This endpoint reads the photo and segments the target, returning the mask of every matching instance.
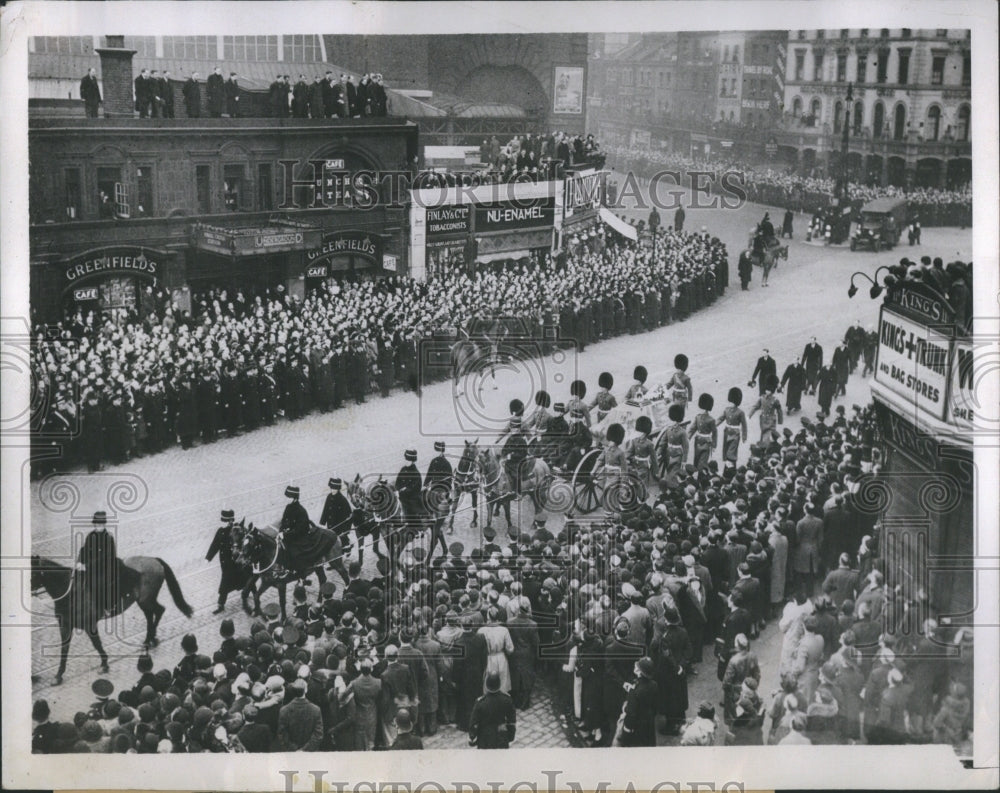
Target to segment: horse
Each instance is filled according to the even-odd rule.
[[[461,396],[465,393],[463,387],[459,384],[461,380],[475,373],[482,365],[484,361],[484,353],[480,346],[466,333],[462,331],[464,337],[457,340],[452,346],[450,352],[450,362],[452,374],[453,386],[456,396]]]
[[[778,240],[772,238],[764,242],[762,254],[754,253],[751,258],[755,265],[763,267],[763,273],[762,284],[766,285],[771,269],[777,266],[777,261],[779,258],[787,261],[788,251],[788,246],[779,244]]]
[[[66,667],[70,643],[75,629],[85,630],[101,659],[101,672],[109,672],[108,659],[97,632],[97,622],[104,617],[78,580],[74,570],[42,557],[31,555],[31,590],[34,595],[44,590],[52,599],[61,637],[61,658],[55,684],[62,683]],[[130,582],[122,579],[118,601],[107,616],[116,616],[125,612],[133,604],[138,604],[145,615],[147,624],[144,646],[145,651],[159,643],[155,632],[166,608],[158,602],[158,594],[165,580],[176,607],[189,619],[194,611],[185,600],[176,576],[169,565],[160,558],[136,556],[124,560],[124,566],[134,572]]]
[[[383,505],[381,497],[385,494],[381,487],[388,488],[388,484],[382,477],[367,490],[362,482],[360,474],[347,484],[347,495],[354,507],[352,521],[358,539],[359,553],[359,561],[363,564],[366,539],[370,537],[370,544],[375,554],[382,559],[388,558],[378,546],[385,525],[387,531],[391,528],[393,519],[398,516],[400,508],[398,498],[388,498],[389,506]],[[390,544],[390,534],[385,533],[387,548]],[[379,486],[373,497],[372,490]],[[390,487],[388,493],[394,496]],[[379,503],[375,504],[376,496]]]
[[[471,525],[476,526],[478,522],[478,495],[481,484],[479,475],[478,452],[478,438],[473,441],[464,441],[464,448],[463,453],[454,471],[451,504],[449,514],[449,533],[453,533],[455,516],[466,493],[471,494],[472,504],[472,514]]]
[[[494,447],[487,445],[479,451],[478,459],[480,482],[485,494],[487,511],[486,524],[487,529],[492,526],[493,517],[498,508],[502,506],[509,530],[512,525],[510,506],[511,501],[516,497],[507,473]]]
[[[260,614],[260,595],[272,587],[278,590],[282,618],[286,619],[286,588],[289,578],[295,575],[304,580],[310,572],[315,572],[320,586],[327,581],[323,567],[327,563],[340,574],[345,584],[349,583],[349,575],[343,560],[343,549],[339,538],[334,532],[328,551],[319,558],[311,559],[306,567],[293,570],[289,550],[282,532],[273,528],[261,529],[250,523],[243,535],[237,560],[243,565],[250,567],[251,577],[241,594],[245,596],[252,592],[254,596],[254,614]],[[314,526],[313,531],[328,531]]]

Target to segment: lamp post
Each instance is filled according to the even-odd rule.
[[[853,83],[848,83],[842,132],[840,173],[835,192],[841,210],[847,201],[848,169],[848,160],[850,117],[850,111],[853,100]]]

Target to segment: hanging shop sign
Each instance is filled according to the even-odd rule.
[[[897,313],[883,308],[880,315],[879,338],[875,376],[875,381],[902,397],[919,410],[936,419],[943,420],[945,416],[946,398],[950,375],[950,341],[931,329]]]

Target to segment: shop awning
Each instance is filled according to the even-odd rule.
[[[482,255],[477,256],[476,262],[485,264],[500,260],[512,260],[516,261],[529,258],[530,254],[530,250],[511,250],[513,251],[500,252]]]
[[[274,221],[263,227],[224,227],[198,223],[194,228],[195,245],[198,249],[222,255],[242,256],[266,254],[318,248],[321,243],[321,233],[319,229],[307,224],[290,221]]]
[[[630,240],[636,241],[638,236],[635,227],[622,220],[607,208],[601,207],[600,212],[601,220],[615,231]]]

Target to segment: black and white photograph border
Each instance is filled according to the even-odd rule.
[[[1000,276],[997,7],[991,2],[292,2],[15,2],[0,8],[0,288],[3,784],[11,788],[285,790],[743,790],[793,788],[995,789],[1000,783],[1000,530]],[[398,696],[378,704],[376,729],[326,730],[312,700],[350,707],[348,681],[372,668]],[[448,631],[478,698],[425,689],[405,683],[433,655]],[[828,718],[841,666],[885,666],[880,708],[854,699],[845,724]],[[309,750],[256,752],[241,746],[243,699],[263,709],[269,695],[280,745]],[[204,743],[178,766],[168,737],[140,723],[177,709],[175,744]],[[516,654],[549,626],[551,655],[520,664]],[[903,708],[883,691],[924,683],[922,707]],[[557,75],[583,73],[582,96],[557,98]],[[924,658],[939,651],[952,658],[945,675]],[[857,74],[856,54],[870,53],[869,79]],[[781,577],[770,573],[774,552],[787,556]],[[143,422],[150,404],[170,418]],[[780,717],[800,698],[802,718]],[[826,631],[841,649],[823,653]]]

